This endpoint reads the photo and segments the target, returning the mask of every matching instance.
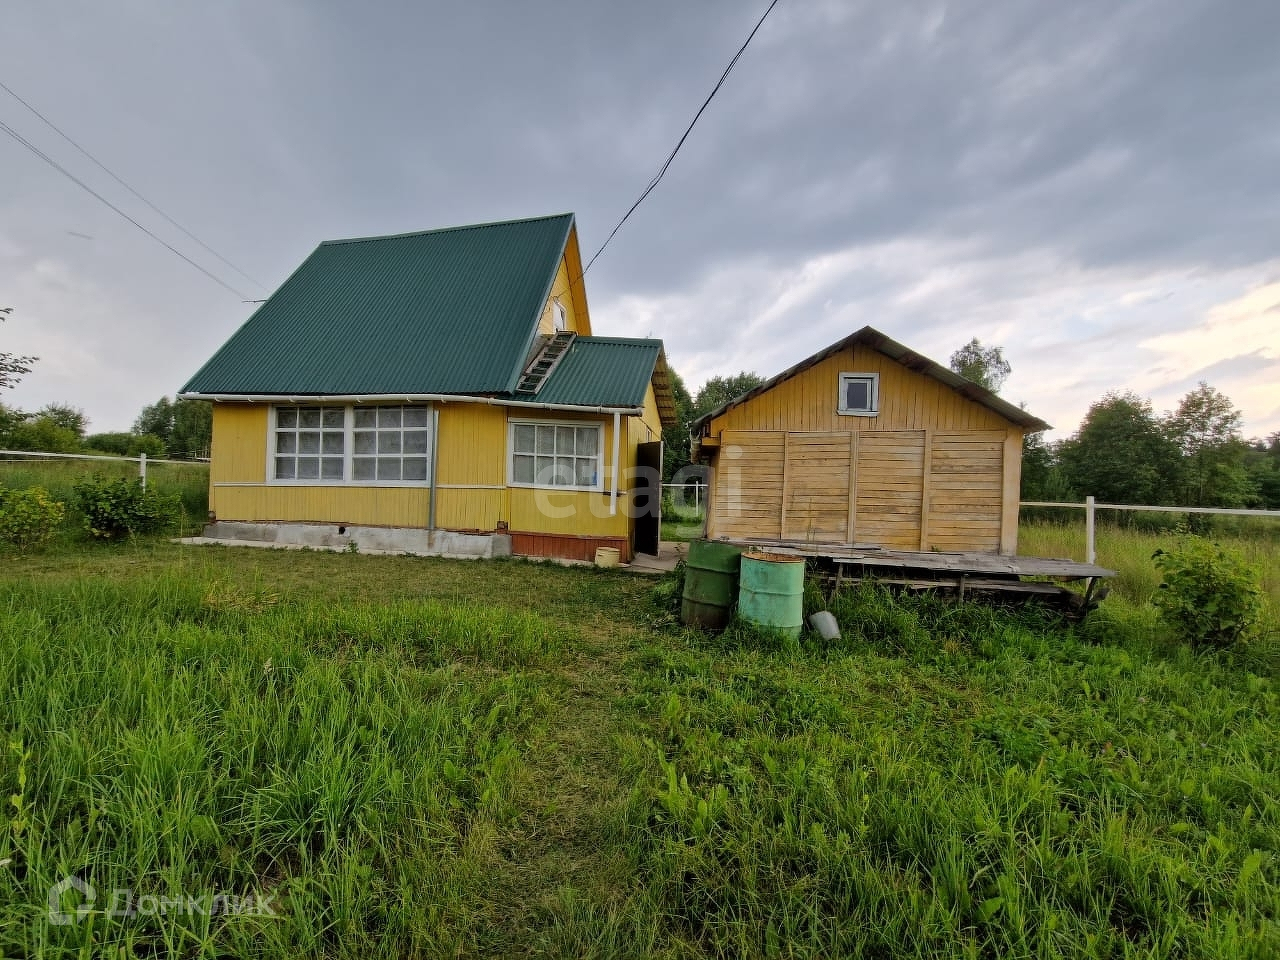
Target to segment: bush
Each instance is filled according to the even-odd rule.
[[[52,498],[45,489],[37,486],[24,490],[7,490],[0,486],[0,541],[13,545],[22,553],[48,541],[65,517],[65,504]]]
[[[129,478],[107,479],[98,475],[78,481],[74,486],[75,504],[84,515],[85,526],[91,537],[112,540],[137,534],[162,532],[174,526],[182,514],[180,499],[176,494],[163,495],[152,488],[145,488],[136,480]]]
[[[1264,612],[1259,571],[1234,552],[1197,537],[1189,537],[1173,551],[1156,550],[1153,559],[1163,578],[1153,599],[1163,621],[1177,637],[1193,644],[1221,648],[1249,638],[1256,630]]]

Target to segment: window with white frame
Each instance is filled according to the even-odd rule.
[[[339,406],[317,406],[313,407],[276,407],[274,446],[274,478],[282,480],[320,480],[338,482],[344,479],[345,455],[346,408]]]
[[[425,407],[376,406],[354,408],[352,475],[353,481],[426,481],[429,449],[430,410]]]
[[[597,423],[573,423],[512,420],[509,425],[510,453],[509,477],[511,485],[586,490],[602,490],[602,473],[601,469],[603,434],[602,425]]]
[[[559,300],[555,300],[553,309],[554,315],[554,330],[561,333],[567,329],[567,312],[565,307]]]
[[[839,383],[838,414],[845,415],[873,416],[878,414],[878,373],[841,373]]]
[[[327,484],[388,484],[417,485],[430,480],[431,408],[426,406],[393,405],[349,406],[288,406],[273,408],[271,447],[272,481]]]

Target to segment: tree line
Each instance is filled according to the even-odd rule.
[[[1109,392],[1092,404],[1078,430],[1064,440],[1047,444],[1041,435],[1029,435],[1024,443],[1022,497],[1029,500],[1078,501],[1091,494],[1101,502],[1172,506],[1280,509],[1280,431],[1265,438],[1246,440],[1242,434],[1242,415],[1227,396],[1203,381],[1185,395],[1173,411],[1157,414],[1150,400],[1130,391]]]

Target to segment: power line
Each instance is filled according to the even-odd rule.
[[[732,58],[722,74],[655,176],[613,229],[582,271],[583,275],[587,272],[630,216],[656,187],[665,174],[701,116],[718,92],[762,25],[779,1],[772,0],[755,26]]]
[[[0,87],[46,125],[123,187],[185,235],[238,274],[264,290],[268,288],[208,245],[107,167],[85,148],[72,138],[34,107],[0,80]]]
[[[242,299],[247,296],[184,254],[137,221],[67,170],[33,144],[24,138],[1,120],[0,129],[123,218],[219,285]]]

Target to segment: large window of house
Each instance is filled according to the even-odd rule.
[[[601,469],[603,433],[602,425],[597,423],[573,423],[512,420],[509,425],[510,437],[510,455],[509,476],[511,485],[584,490],[601,490],[603,478]]]
[[[357,481],[426,481],[429,449],[430,410],[425,407],[380,406],[354,409],[352,478]]]
[[[428,406],[389,405],[371,406],[282,406],[272,409],[271,474],[273,481],[328,484],[390,484],[415,485],[428,482],[430,475],[430,450],[431,410]]]
[[[274,477],[281,480],[315,480],[340,481],[344,478],[346,409],[340,406],[319,406],[315,407],[276,407],[274,447],[275,454]]]

